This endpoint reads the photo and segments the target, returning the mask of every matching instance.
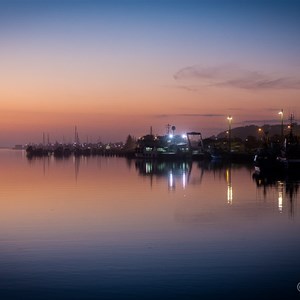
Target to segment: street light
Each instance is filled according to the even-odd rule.
[[[262,137],[263,133],[263,129],[262,128],[258,128],[258,136],[260,140],[264,139]]]
[[[280,115],[281,123],[281,137],[283,140],[283,134],[284,136],[283,132],[283,128],[284,130],[283,125],[283,109],[280,109],[282,110],[277,113]]]
[[[229,127],[228,134],[229,132],[229,153],[231,153],[231,131],[232,117],[230,114],[227,118]]]

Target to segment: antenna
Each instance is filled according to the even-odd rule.
[[[171,126],[172,125],[168,124],[166,126],[167,131],[167,135],[171,134],[170,133],[170,130]]]

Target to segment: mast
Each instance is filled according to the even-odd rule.
[[[79,137],[78,132],[76,124],[75,126],[74,141],[76,144],[79,144]]]
[[[290,135],[294,134],[293,133],[294,119],[294,115],[292,112],[289,119],[290,121]]]
[[[171,126],[172,125],[168,124],[166,126],[167,131],[167,135],[171,134],[170,133],[170,130]]]

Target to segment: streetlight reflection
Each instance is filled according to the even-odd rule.
[[[227,203],[231,205],[232,205],[233,201],[233,190],[232,186],[231,171],[231,165],[230,167],[226,169],[226,174],[227,190]]]
[[[278,185],[278,209],[280,213],[282,213],[283,207],[283,189],[284,185],[282,181],[281,183],[279,180]]]

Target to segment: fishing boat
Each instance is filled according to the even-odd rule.
[[[135,154],[136,158],[150,159],[173,160],[185,160],[189,159],[198,160],[209,159],[210,155],[204,148],[201,132],[189,132],[185,134],[179,135],[174,135],[175,127],[176,126],[172,126],[173,133],[170,133],[168,126],[167,134],[162,136],[157,136],[152,134],[152,130],[150,130],[150,134],[141,137],[138,140]]]
[[[178,160],[187,159],[190,157],[190,153],[188,144],[187,140],[185,136],[175,135],[171,134],[162,136],[155,136],[151,134],[150,135],[146,135],[137,140],[137,145],[135,154],[136,158],[150,159],[173,160]]]
[[[197,160],[210,159],[211,157],[210,155],[204,148],[202,136],[200,132],[188,132],[186,135],[187,137],[190,154],[192,158],[192,159]]]
[[[300,142],[298,137],[294,135],[293,130],[293,114],[290,118],[290,123],[289,127],[290,131],[288,135],[284,137],[283,141],[279,144],[265,144],[263,149],[259,150],[254,159],[255,170],[261,172],[291,172],[298,171],[300,166]]]

